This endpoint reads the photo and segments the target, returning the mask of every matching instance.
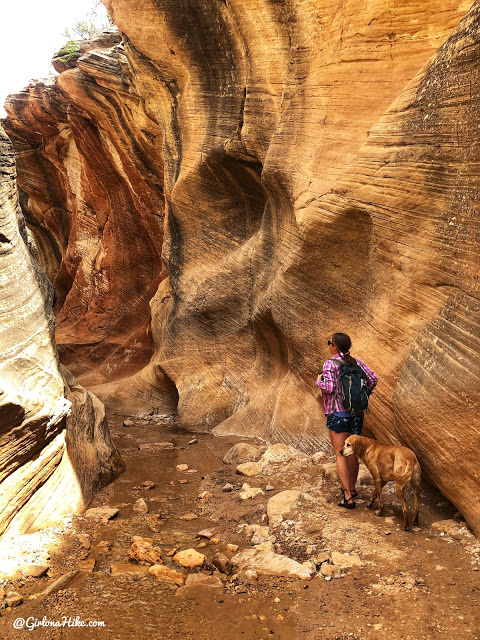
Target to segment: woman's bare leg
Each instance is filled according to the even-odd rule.
[[[353,455],[346,458],[349,469],[349,487],[352,492],[355,488],[356,484],[359,470],[359,461],[357,456]]]
[[[340,452],[347,438],[351,434],[347,432],[341,433],[337,433],[329,430],[330,437],[336,456],[336,464],[338,476],[342,487],[344,490],[346,499],[351,498],[351,488],[356,485],[352,484],[352,474],[349,463],[350,457],[357,459],[357,474],[358,472],[358,459],[354,456],[346,457],[342,456]]]

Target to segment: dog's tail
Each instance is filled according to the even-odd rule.
[[[420,487],[421,481],[421,469],[417,459],[413,462],[413,467],[411,479],[411,486],[412,490],[416,487]]]
[[[418,524],[419,508],[419,501],[421,482],[421,469],[417,459],[415,457],[412,474],[410,482],[410,486],[412,490],[414,497],[414,518],[413,520],[414,524]]]

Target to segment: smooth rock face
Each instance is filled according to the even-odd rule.
[[[256,571],[259,574],[275,575],[293,577],[304,579],[310,579],[312,574],[310,569],[291,559],[281,555],[276,554],[271,551],[252,549],[246,549],[233,557],[230,561],[231,565],[239,571],[251,569]]]
[[[116,516],[119,512],[119,508],[103,507],[97,507],[89,509],[84,513],[86,517],[98,518],[104,520],[109,520]]]
[[[149,568],[148,572],[156,577],[158,581],[177,584],[178,586],[182,586],[185,582],[185,578],[183,574],[163,565],[154,565]]]
[[[285,490],[270,498],[267,504],[267,511],[269,526],[276,527],[282,522],[284,516],[288,513],[296,506],[301,495],[301,491],[289,490]]]
[[[351,555],[345,554],[339,552],[333,551],[331,557],[333,565],[337,566],[341,569],[351,568],[364,565],[359,556],[355,554]]]
[[[193,549],[189,549],[176,553],[173,557],[173,561],[182,566],[188,568],[195,568],[203,566],[206,560],[206,556],[204,554],[200,553]]]
[[[250,539],[252,545],[260,544],[268,540],[270,535],[269,527],[256,524],[251,525],[247,525],[245,529],[245,535],[247,539]]]
[[[314,452],[326,435],[322,410],[313,390],[320,361],[328,357],[326,340],[334,330],[344,330],[353,338],[353,353],[368,362],[381,377],[365,424],[381,441],[399,441],[415,450],[425,473],[480,532],[479,482],[475,452],[478,430],[480,352],[477,211],[478,178],[476,136],[479,95],[470,88],[478,85],[479,7],[474,4],[467,19],[460,23],[472,2],[448,0],[361,3],[308,0],[287,4],[245,0],[213,3],[164,1],[160,8],[146,0],[104,0],[117,25],[129,38],[124,51],[147,91],[149,107],[162,115],[167,209],[163,256],[169,273],[152,302],[152,325],[156,347],[154,362],[174,383],[179,395],[178,410],[181,422],[222,433],[254,434]],[[182,105],[172,113],[171,77],[175,78]],[[168,83],[163,86],[146,67],[145,58]]]
[[[147,364],[153,351],[149,303],[165,274],[161,262],[164,214],[162,136],[159,126],[148,114],[131,78],[118,31],[113,28],[91,41],[80,43],[81,54],[64,63],[58,55],[53,63],[61,75],[55,83],[38,82],[8,100],[6,128],[22,158],[18,170],[18,182],[22,192],[22,208],[35,238],[39,261],[55,287],[58,300],[54,308],[57,320],[56,338],[61,359],[82,384],[90,386],[109,383],[105,391],[107,399],[115,390],[119,381],[130,377]],[[162,393],[142,379],[137,409],[145,400],[165,406],[175,386],[166,380],[171,389],[160,404]],[[134,402],[139,385],[134,379],[123,383],[131,397],[130,412],[136,408]],[[111,403],[121,410],[122,394]],[[176,400],[169,409],[175,410]]]
[[[338,476],[336,467],[336,463],[332,462],[328,462],[323,464],[321,468],[321,472],[326,479],[331,482],[334,482],[338,480]]]
[[[146,502],[143,498],[138,498],[135,502],[132,507],[132,511],[134,512],[143,514],[148,512],[148,506]]]
[[[288,462],[298,459],[305,459],[307,456],[293,447],[293,446],[282,443],[278,443],[269,447],[263,454],[260,460],[260,465],[265,466],[268,464],[276,464]]]
[[[22,570],[27,576],[36,577],[41,577],[46,574],[49,569],[49,565],[39,564],[26,564],[22,566]]]
[[[53,334],[54,327],[52,310],[53,290],[44,274],[30,255],[24,220],[18,205],[13,151],[10,143],[0,127],[0,342],[2,349],[0,364],[0,536],[21,534],[58,522],[67,512],[80,513],[89,503],[96,489],[110,480],[124,467],[110,436],[103,407],[98,399],[77,384],[69,372],[59,365]]]
[[[224,456],[223,461],[226,464],[237,464],[257,461],[260,456],[257,454],[259,453],[258,448],[248,443],[241,442],[234,445]]]
[[[236,466],[236,472],[237,474],[249,477],[256,475],[262,472],[262,467],[260,463],[256,462],[246,462]]]
[[[65,67],[53,92],[39,84],[10,102],[8,128],[17,146],[28,214],[59,290],[64,354],[85,368],[86,381],[105,381],[108,365],[117,376],[128,376],[150,355],[138,326],[148,322],[148,301],[160,282],[151,304],[154,357],[145,370],[118,386],[116,393],[155,406],[178,407],[180,422],[193,428],[262,437],[269,442],[284,442],[310,453],[321,448],[328,437],[314,385],[320,363],[329,356],[325,342],[334,330],[346,331],[353,339],[352,353],[369,363],[380,377],[365,425],[380,441],[401,442],[415,451],[423,470],[480,534],[479,476],[477,459],[480,352],[478,233],[478,108],[479,6],[468,0],[401,1],[297,0],[287,3],[246,0],[203,2],[103,0],[126,41],[94,47]],[[122,261],[130,265],[140,259],[138,291]],[[163,270],[158,255],[164,215]],[[97,184],[107,185],[108,203],[103,202]],[[136,228],[148,246],[141,255]],[[94,361],[81,345],[94,344]],[[111,317],[118,305],[121,312],[118,326]],[[118,296],[121,281],[131,295]]]

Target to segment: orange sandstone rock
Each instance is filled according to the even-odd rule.
[[[82,513],[92,498],[94,491],[114,477],[124,466],[111,438],[102,403],[78,384],[69,372],[59,364],[53,333],[53,289],[31,255],[23,217],[18,205],[13,148],[0,127],[0,343],[2,350],[0,361],[0,536],[6,533],[11,536],[59,523],[66,513]]]
[[[161,582],[165,582],[177,584],[179,587],[183,586],[185,582],[185,578],[183,574],[163,565],[154,565],[149,568],[149,573],[153,575]]]
[[[476,451],[480,394],[479,363],[478,154],[478,70],[480,9],[466,0],[389,1],[294,0],[288,3],[247,0],[220,2],[162,0],[161,7],[147,0],[103,0],[125,40],[89,48],[62,72],[53,90],[37,84],[10,104],[7,126],[19,153],[20,182],[31,226],[46,248],[42,250],[59,292],[58,334],[65,360],[75,360],[88,383],[112,381],[117,403],[130,396],[145,407],[177,411],[182,425],[223,434],[257,435],[311,453],[323,447],[327,435],[314,384],[320,365],[329,355],[325,343],[334,331],[346,331],[353,339],[352,353],[368,362],[380,377],[364,427],[377,438],[414,448],[424,471],[480,534],[479,478]],[[138,372],[151,354],[138,327],[149,325],[148,300],[155,351],[152,360]],[[161,266],[159,238],[163,235]]]

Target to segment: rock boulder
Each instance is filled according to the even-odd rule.
[[[239,571],[248,570],[253,570],[260,574],[293,577],[309,580],[312,575],[312,570],[285,556],[276,554],[271,551],[252,549],[246,549],[230,559],[231,566]]]

